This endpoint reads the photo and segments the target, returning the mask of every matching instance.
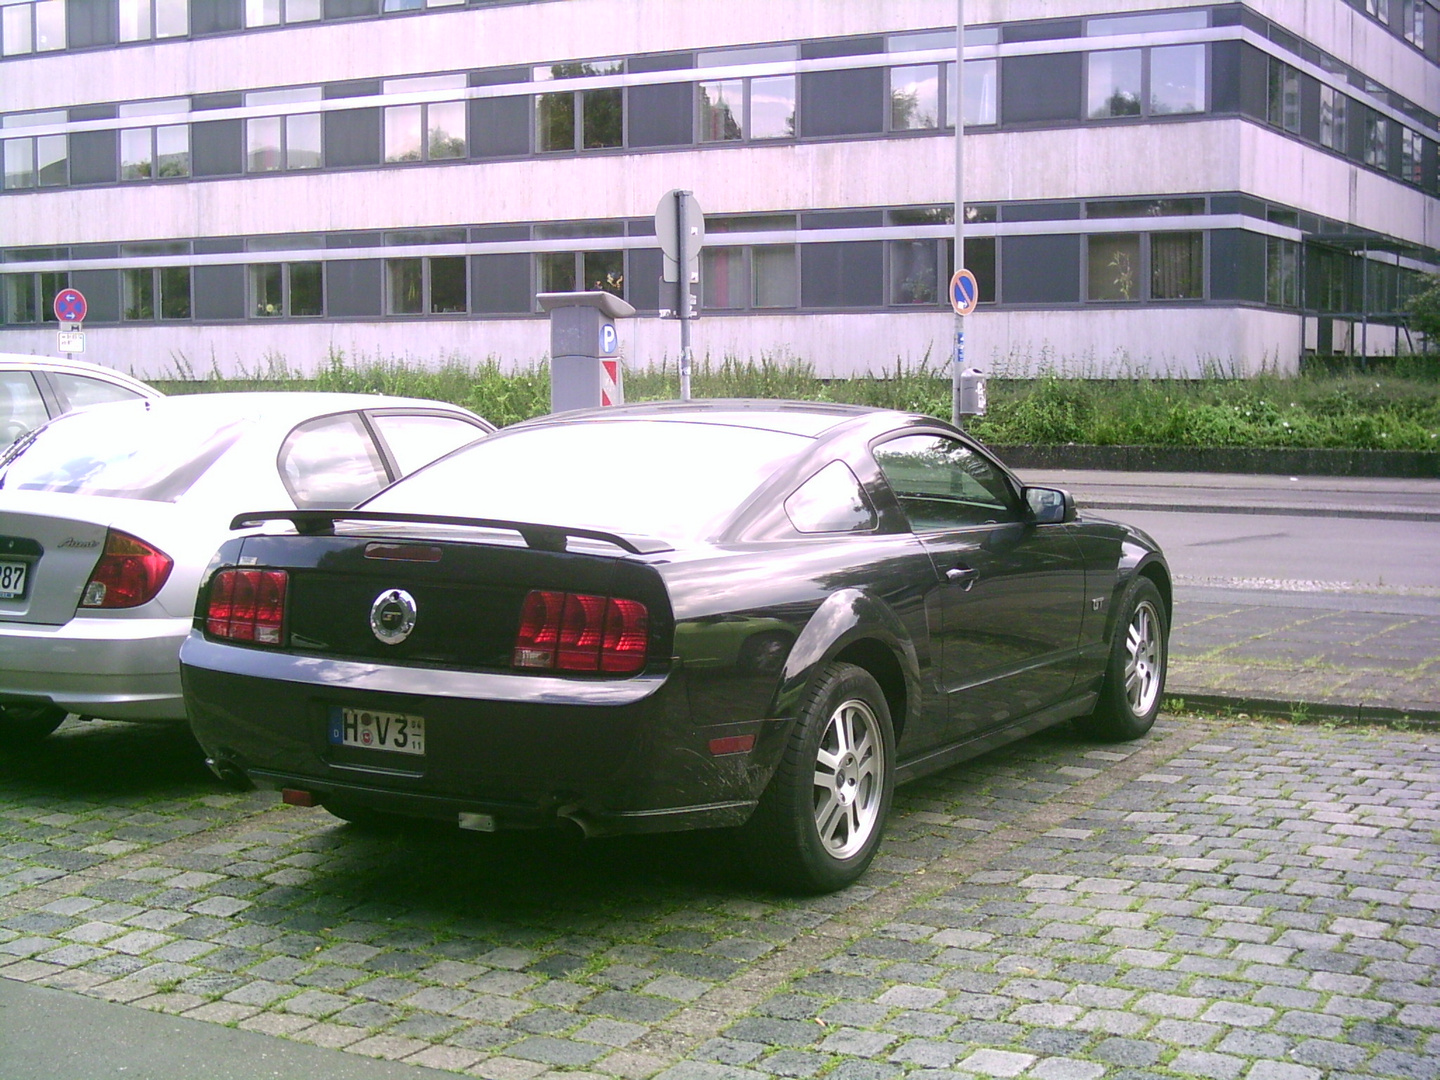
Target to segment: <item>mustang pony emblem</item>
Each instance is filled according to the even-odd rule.
[[[380,593],[372,603],[369,618],[370,626],[375,637],[384,644],[395,645],[406,640],[414,628],[417,616],[417,607],[414,598],[403,589],[390,589]]]

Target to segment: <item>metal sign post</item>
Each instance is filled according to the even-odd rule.
[[[699,256],[704,240],[704,217],[698,203],[690,191],[675,189],[663,196],[658,205],[655,217],[657,239],[665,256],[662,283],[675,282],[676,296],[674,311],[680,322],[681,343],[680,364],[680,400],[689,400],[692,394],[690,386],[692,354],[690,339],[690,320],[696,317],[695,298],[690,289],[699,282]]]

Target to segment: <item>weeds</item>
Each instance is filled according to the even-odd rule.
[[[1269,369],[1245,378],[1217,362],[1202,379],[1155,378],[1136,366],[1100,378],[1046,356],[1039,367],[1015,362],[988,381],[989,412],[967,425],[980,439],[997,444],[1065,444],[1195,447],[1440,450],[1440,377],[1433,361],[1395,362],[1382,371],[1315,372],[1287,377]],[[461,403],[502,426],[548,412],[550,392],[548,365],[515,366],[493,356],[477,363],[458,356],[441,357],[438,363],[409,357],[353,356],[334,350],[309,377],[277,354],[267,354],[250,370],[223,377],[213,359],[209,373],[198,375],[185,357],[175,358],[173,378],[154,381],[166,393],[305,389],[394,394]],[[692,395],[697,398],[773,398],[842,402],[950,417],[949,364],[902,364],[849,379],[822,379],[809,361],[783,353],[698,360],[691,370]],[[664,400],[679,397],[679,371],[672,363],[624,371],[624,391],[628,401]]]

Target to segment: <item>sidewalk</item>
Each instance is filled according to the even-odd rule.
[[[1440,593],[1422,589],[1405,592],[1339,591],[1332,585],[1302,591],[1305,583],[1258,580],[1245,586],[1188,579],[1171,555],[1176,584],[1167,697],[1187,707],[1310,718],[1440,724]],[[1440,524],[1440,480],[1174,473],[1133,473],[1021,469],[1024,479],[1069,488],[1083,507],[1125,519],[1127,511],[1316,517]],[[1440,529],[1436,530],[1434,552],[1440,559]]]

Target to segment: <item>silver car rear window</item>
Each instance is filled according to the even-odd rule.
[[[203,414],[158,416],[132,409],[104,407],[57,418],[20,446],[0,472],[0,488],[108,496],[149,501],[172,502],[183,496],[202,475],[231,448],[252,424],[251,419],[233,419],[217,424],[214,417]]]
[[[813,441],[807,436],[748,427],[648,419],[545,427],[494,436],[465,448],[405,478],[365,504],[365,509],[468,516],[594,528],[625,534],[698,539],[711,536],[778,467],[806,449]]]

